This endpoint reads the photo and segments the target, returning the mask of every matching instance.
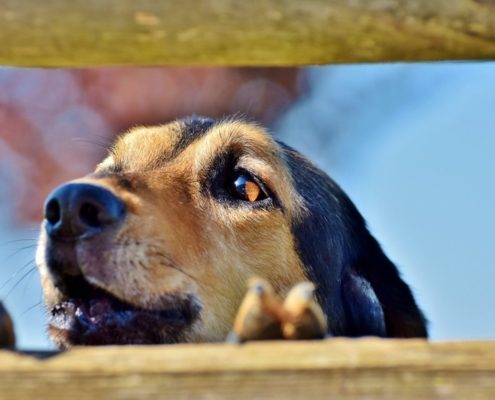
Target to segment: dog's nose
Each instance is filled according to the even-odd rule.
[[[48,197],[45,203],[44,214],[46,222],[45,228],[49,236],[55,239],[73,239],[89,237],[93,234],[97,233],[117,224],[125,218],[125,207],[123,202],[116,196],[108,190],[100,186],[84,183],[69,183],[56,188]]]

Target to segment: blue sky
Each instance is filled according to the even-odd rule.
[[[495,245],[495,63],[438,64],[332,67],[311,69],[312,93],[280,121],[276,129],[285,140],[309,155],[341,184],[355,202],[367,220],[371,230],[379,240],[388,254],[399,266],[431,322],[430,329],[432,339],[495,338],[495,291],[493,287],[495,263],[492,257]]]

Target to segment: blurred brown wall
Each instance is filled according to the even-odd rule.
[[[43,199],[51,189],[62,182],[88,173],[105,154],[105,149],[119,132],[135,125],[163,123],[175,118],[191,114],[198,114],[218,117],[238,113],[254,118],[268,125],[294,102],[304,89],[301,70],[266,68],[106,68],[75,70],[51,70],[0,68],[0,168],[0,188],[3,201],[13,208],[13,215],[18,222],[40,221]]]

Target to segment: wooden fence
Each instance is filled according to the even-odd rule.
[[[268,342],[239,345],[219,344],[82,348],[41,360],[29,356],[0,351],[0,399],[30,400],[83,399],[95,400],[122,399],[268,399],[378,399],[382,400],[431,399],[495,399],[495,342],[431,343],[420,340],[333,339],[325,341],[305,342]]]
[[[495,0],[489,0],[188,0],[21,0],[0,0],[0,65],[35,66],[65,66],[76,67],[115,64],[140,65],[255,65],[288,66],[316,64],[361,62],[490,59],[495,59]]]

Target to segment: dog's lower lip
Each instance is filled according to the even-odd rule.
[[[180,311],[171,309],[167,310],[146,310],[131,306],[125,306],[112,304],[110,300],[103,298],[99,298],[86,302],[80,299],[70,299],[60,303],[52,308],[50,325],[62,330],[71,330],[76,324],[79,328],[96,329],[100,326],[109,324],[124,325],[133,319],[141,315],[145,315],[159,319],[163,323],[176,326],[185,325],[187,321]]]
[[[62,344],[65,348],[75,345],[143,344],[174,343],[180,340],[181,333],[190,326],[198,315],[197,311],[189,300],[171,297],[168,301],[163,302],[155,309],[144,308],[121,300],[110,293],[91,284],[83,276],[69,277],[65,276],[64,299],[51,308],[51,315],[49,323],[49,330],[58,336],[65,338]]]

